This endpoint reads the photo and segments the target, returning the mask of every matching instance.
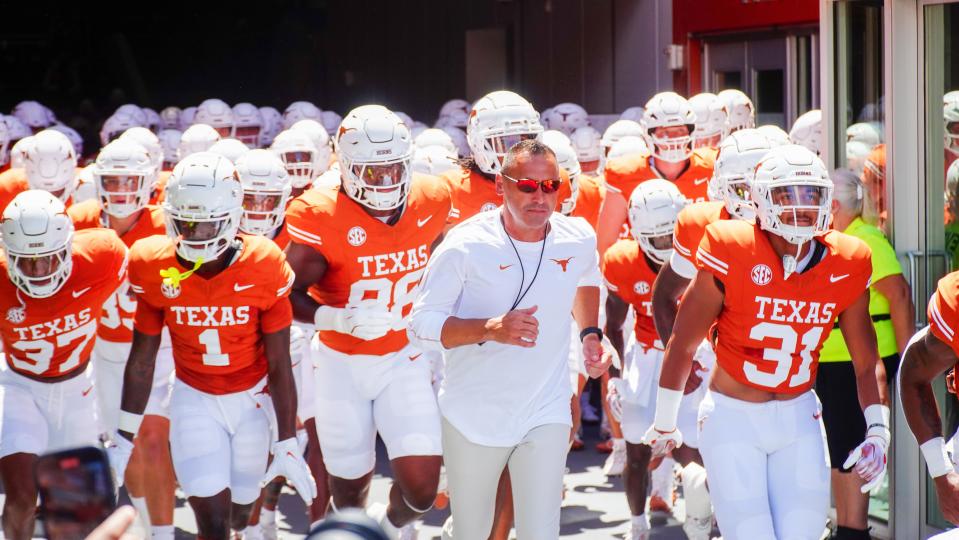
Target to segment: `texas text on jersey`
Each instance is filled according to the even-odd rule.
[[[795,394],[809,390],[815,382],[819,351],[832,328],[837,316],[856,300],[868,288],[871,272],[870,250],[866,244],[856,238],[834,231],[816,237],[813,248],[821,251],[819,263],[785,280],[781,261],[760,226],[737,220],[725,220],[708,225],[697,255],[697,267],[711,273],[723,284],[725,290],[723,308],[710,333],[715,336],[715,346],[718,364],[739,382],[766,391]]]
[[[340,191],[310,190],[292,202],[287,210],[286,228],[293,242],[307,245],[318,251],[327,261],[328,267],[322,281],[310,287],[309,292],[320,304],[338,308],[368,304],[381,304],[394,315],[392,330],[380,339],[367,340],[329,330],[319,332],[320,340],[331,349],[347,354],[382,355],[398,351],[408,343],[404,319],[411,309],[416,287],[423,273],[434,242],[442,233],[451,210],[451,198],[446,184],[440,178],[414,175],[405,208],[395,224],[389,225],[366,213],[361,206]]]
[[[291,324],[292,310],[287,298],[294,276],[279,248],[271,240],[250,236],[241,236],[242,245],[233,263],[216,276],[206,280],[197,275],[176,284],[165,283],[161,272],[173,267],[183,273],[189,270],[176,259],[173,239],[163,236],[154,236],[136,242],[131,250],[129,280],[139,302],[134,323],[136,330],[149,335],[159,335],[164,325],[170,329],[177,378],[195,389],[212,394],[229,394],[249,389],[265,377],[268,371],[261,335],[277,332]]]
[[[58,293],[48,298],[34,298],[20,293],[10,280],[0,281],[0,308],[5,316],[0,326],[8,364],[13,371],[31,378],[56,378],[84,368],[90,358],[102,305],[123,281],[126,275],[127,249],[112,230],[87,230],[75,232],[72,243],[72,270],[67,281]],[[0,257],[0,268],[6,276],[6,258]]]
[[[612,159],[607,163],[604,174],[607,188],[620,193],[627,200],[634,188],[643,181],[661,177],[650,161],[652,156],[645,154],[634,154]],[[708,181],[712,177],[715,158],[715,150],[708,148],[701,148],[694,151],[690,157],[688,166],[674,182],[684,196],[692,202],[708,201],[707,192]]]

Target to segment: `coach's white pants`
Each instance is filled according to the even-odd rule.
[[[444,459],[446,468],[451,508],[455,525],[454,540],[486,540],[492,528],[497,487],[504,467],[508,466],[511,479],[517,538],[525,540],[553,540],[559,537],[562,490],[570,426],[562,424],[549,424],[533,428],[518,445],[511,447],[495,447],[473,444],[445,419],[442,423]]]
[[[830,476],[821,411],[816,395],[811,390],[791,400],[755,403],[738,400],[710,390],[701,404],[699,416],[699,448],[705,464],[710,492],[718,523],[724,539],[729,540],[777,539],[782,540],[817,540],[822,536],[829,504]]]

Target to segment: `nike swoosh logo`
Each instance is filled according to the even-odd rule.
[[[414,361],[422,355],[422,353],[417,353],[419,354],[409,356],[409,360],[412,361]]]
[[[694,185],[700,185],[708,181],[709,179],[707,176],[706,178],[702,178],[694,180]]]
[[[72,291],[72,295],[74,299],[79,297],[91,289],[91,287],[87,287],[79,290],[76,290]]]
[[[814,420],[817,420],[821,418],[821,413],[815,413],[813,416]]]
[[[514,265],[511,264],[509,265],[499,265],[499,269],[501,270],[505,270]]]
[[[845,274],[837,276],[831,274],[830,277],[830,282],[833,283],[837,282],[850,276],[848,275],[850,274]]]
[[[422,227],[432,219],[433,215],[431,215],[424,219],[418,219],[417,222],[418,227]]]
[[[82,392],[82,396],[85,397],[92,391],[93,387],[94,386],[90,386],[89,388],[83,391]]]
[[[235,292],[239,292],[252,288],[255,284],[243,285],[242,286],[238,283],[234,283],[234,290]]]

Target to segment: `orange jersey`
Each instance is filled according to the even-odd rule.
[[[602,270],[608,289],[633,307],[635,315],[634,333],[638,343],[645,347],[662,349],[652,316],[652,286],[657,274],[649,265],[645,256],[635,240],[619,240],[604,253],[602,265]]]
[[[286,247],[290,242],[290,237],[284,223],[276,232],[276,236],[272,238],[273,241],[280,249],[285,251]]]
[[[165,187],[172,172],[170,171],[161,170],[158,174],[158,179],[152,191],[149,204],[154,205],[160,205],[164,201],[165,193]]]
[[[127,249],[112,230],[93,229],[74,232],[72,244],[72,268],[70,276],[58,292],[49,298],[33,298],[18,290],[10,280],[5,278],[0,283],[0,308],[5,315],[0,327],[8,365],[16,372],[33,377],[55,378],[82,369],[86,366],[93,348],[97,325],[103,304],[126,278]],[[1,274],[7,277],[7,258],[0,255]]]
[[[132,341],[133,335],[132,328],[137,305],[136,298],[129,289],[129,282],[125,280],[107,300],[104,304],[97,332],[98,338],[115,343],[128,343]],[[131,229],[119,238],[129,248],[138,240],[154,235],[166,235],[166,229],[162,210],[155,206],[146,206]],[[97,200],[93,199],[79,203],[68,208],[67,212],[77,230],[102,227],[106,227],[101,206]]]
[[[724,220],[708,225],[697,254],[697,267],[711,273],[723,284],[725,292],[723,308],[712,330],[716,332],[715,349],[719,365],[740,383],[769,392],[796,394],[810,389],[815,382],[820,348],[832,329],[837,316],[868,290],[872,270],[870,248],[857,238],[835,231],[816,237],[814,244],[823,244],[824,254],[819,262],[804,272],[792,274],[788,280],[783,279],[782,260],[775,252],[763,230],[757,225],[738,220]]]
[[[0,174],[0,214],[19,193],[30,190],[24,168],[10,169]]]
[[[502,195],[497,193],[494,180],[488,179],[478,172],[462,168],[455,168],[442,174],[441,178],[448,184],[452,199],[451,224],[459,223],[481,212],[495,209],[503,203]],[[561,183],[558,196],[558,202],[571,197],[571,191],[568,174],[565,169],[560,168]]]
[[[367,214],[358,203],[339,191],[311,189],[292,201],[287,210],[286,228],[293,242],[311,246],[326,259],[328,266],[322,280],[310,287],[309,294],[320,304],[338,308],[363,304],[377,305],[394,314],[394,326],[388,334],[378,339],[368,341],[333,331],[319,331],[320,340],[331,349],[347,354],[384,355],[401,350],[408,342],[404,319],[410,312],[418,284],[425,269],[433,244],[445,228],[451,209],[451,199],[446,184],[437,177],[414,175],[405,209],[396,223],[391,226]]]
[[[727,211],[723,202],[713,201],[709,201],[691,204],[682,209],[678,215],[674,231],[673,244],[676,253],[691,264],[695,265],[697,251],[707,226],[715,221],[730,219],[730,215]]]
[[[651,156],[642,154],[635,154],[612,159],[607,164],[604,172],[607,188],[622,194],[623,198],[628,200],[635,187],[644,181],[661,177],[658,172],[650,163]],[[708,180],[712,177],[715,158],[715,149],[701,148],[694,151],[689,160],[689,165],[674,182],[682,194],[692,202],[708,201],[707,188]]]
[[[954,352],[959,356],[959,340],[956,339],[955,332],[959,325],[959,271],[948,274],[939,280],[936,290],[929,302],[927,312],[930,330],[936,337],[951,347]]]
[[[145,334],[159,335],[164,325],[169,329],[177,377],[192,387],[210,394],[228,394],[250,389],[268,373],[262,336],[282,330],[292,323],[292,310],[288,297],[294,276],[281,250],[270,240],[252,236],[241,236],[243,246],[236,260],[219,274],[209,279],[194,275],[180,282],[178,287],[165,285],[159,271],[173,267],[182,272],[189,270],[176,260],[173,240],[166,236],[152,236],[136,242],[130,251],[130,286],[139,299],[133,328]]]
[[[571,216],[576,217],[583,217],[595,230],[597,226],[601,207],[606,194],[606,190],[602,182],[596,178],[582,174],[579,178],[579,188],[576,205],[572,211]]]

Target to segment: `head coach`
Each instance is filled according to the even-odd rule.
[[[595,234],[585,220],[555,213],[561,179],[556,157],[546,145],[535,140],[523,140],[509,150],[495,184],[505,203],[499,209],[480,213],[451,230],[430,259],[409,320],[409,337],[428,350],[443,351],[447,371],[438,398],[443,421],[443,449],[457,540],[486,539],[491,528],[497,484],[503,468],[509,466],[515,507],[515,524],[519,539],[558,539],[563,475],[571,420],[567,361],[572,317],[577,321],[589,375],[598,377],[608,366],[608,355],[603,350],[598,322],[600,277]]]

